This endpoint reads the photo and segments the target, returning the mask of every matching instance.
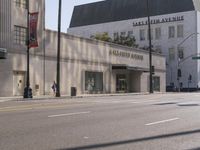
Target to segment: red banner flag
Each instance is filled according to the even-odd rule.
[[[34,47],[38,47],[37,34],[37,30],[38,16],[38,12],[34,12],[36,13],[30,13],[29,28],[29,48]]]

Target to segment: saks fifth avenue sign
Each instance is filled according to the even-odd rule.
[[[143,55],[133,54],[135,53],[121,51],[112,49],[112,50],[109,51],[109,55],[111,56],[122,57],[124,58],[138,60],[143,61],[144,57],[143,59]]]
[[[174,17],[170,17],[159,19],[151,19],[150,23],[151,21],[151,24],[157,24],[171,22],[183,21],[184,20],[184,16],[176,16]],[[133,26],[139,26],[148,25],[148,21],[146,20],[147,21],[143,21],[133,22]]]

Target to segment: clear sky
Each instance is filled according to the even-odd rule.
[[[64,32],[66,32],[68,27],[69,27],[70,22],[74,6],[84,4],[94,2],[101,1],[103,0],[62,0],[62,27],[61,31]],[[54,30],[57,30],[58,18],[58,4],[59,0],[45,0],[46,4],[46,21],[45,19],[46,28]]]

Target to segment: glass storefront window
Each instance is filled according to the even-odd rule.
[[[116,91],[119,92],[126,92],[127,90],[127,82],[126,75],[124,74],[117,74],[116,79]]]
[[[85,87],[86,91],[93,91],[97,92],[99,91],[103,91],[103,73],[101,72],[92,72],[86,71],[85,74]]]
[[[160,77],[154,76],[153,79],[153,83],[154,91],[160,91]]]

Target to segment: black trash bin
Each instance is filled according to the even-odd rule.
[[[76,94],[77,90],[76,87],[71,87],[71,96],[76,96]]]

